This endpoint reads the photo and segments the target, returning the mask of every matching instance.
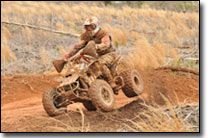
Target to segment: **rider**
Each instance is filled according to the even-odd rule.
[[[76,54],[79,50],[85,47],[88,42],[90,42],[94,41],[95,42],[90,44],[94,44],[94,48],[95,48],[97,53],[99,57],[99,59],[98,59],[101,64],[103,64],[101,70],[105,79],[109,82],[113,82],[113,78],[109,69],[111,66],[113,62],[114,59],[115,61],[115,49],[113,48],[110,35],[108,35],[108,33],[100,27],[100,21],[95,17],[93,16],[85,20],[84,24],[83,24],[85,28],[85,32],[80,36],[81,40],[75,44],[73,45],[73,49],[64,56],[67,58],[69,58]],[[116,84],[113,83],[109,83],[112,87]]]

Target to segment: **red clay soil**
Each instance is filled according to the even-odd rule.
[[[187,73],[179,71],[161,70],[149,70],[151,71],[146,71],[141,73],[142,77],[144,80],[145,88],[143,94],[149,97],[147,99],[155,102],[158,104],[162,104],[165,102],[161,95],[162,95],[168,98],[170,102],[175,103],[181,102],[190,103],[198,103],[199,101],[199,76],[192,73]]]
[[[165,102],[161,95],[161,94],[167,97],[171,103],[175,103],[182,102],[199,104],[199,76],[191,73],[175,72],[168,70],[147,70],[145,71],[139,71],[144,81],[144,91],[140,96],[132,98],[125,97],[121,90],[120,94],[116,98],[116,104],[114,112],[102,113],[97,111],[89,112],[79,103],[71,105],[68,108],[69,112],[65,115],[58,116],[54,118],[49,118],[42,106],[42,93],[50,88],[58,85],[57,79],[59,75],[25,75],[6,77],[1,77],[1,128],[2,132],[43,132],[50,131],[48,132],[57,131],[100,131],[104,132],[117,131],[122,131],[121,126],[126,123],[126,119],[134,118],[143,108],[140,103],[146,101],[156,103],[162,106]],[[82,125],[81,113],[77,111],[80,107],[84,112],[85,129],[88,128],[88,130],[81,130],[77,129]],[[66,122],[67,126],[60,122]],[[58,120],[59,122],[54,121],[54,119]]]

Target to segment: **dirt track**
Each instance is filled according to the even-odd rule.
[[[108,113],[94,112],[87,112],[81,104],[75,104],[68,107],[69,112],[65,115],[55,117],[56,121],[52,118],[48,117],[42,106],[42,93],[48,89],[59,84],[56,81],[59,75],[38,75],[24,76],[24,75],[8,77],[1,77],[1,128],[2,132],[6,132],[10,131],[14,132],[21,131],[33,132],[34,131],[38,132],[43,131],[43,132],[50,131],[111,131],[124,131],[126,119],[131,119],[143,109],[140,103],[144,101],[149,102],[154,100],[157,104],[163,105],[164,101],[158,93],[160,92],[169,98],[172,103],[180,102],[193,103],[199,103],[199,79],[198,75],[194,75],[190,73],[174,72],[169,71],[171,70],[149,70],[145,71],[140,71],[145,84],[144,91],[142,95],[131,99],[126,98],[121,92],[116,98],[116,106],[114,111]],[[84,115],[84,127],[80,130],[82,123],[82,115],[78,110],[79,108],[83,109]],[[179,102],[175,96],[177,94]]]

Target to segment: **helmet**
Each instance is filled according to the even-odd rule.
[[[100,29],[100,22],[97,17],[93,16],[88,18],[87,18],[84,23],[84,26],[89,25],[90,25],[94,24],[95,26],[94,30],[93,31],[93,35],[97,33]]]
[[[98,26],[100,25],[100,22],[97,17],[93,16],[88,18],[87,18],[84,23],[84,27],[86,25],[96,24],[94,25]]]

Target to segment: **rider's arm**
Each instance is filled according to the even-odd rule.
[[[96,44],[96,49],[99,51],[103,51],[109,48],[110,46],[110,40],[109,35],[105,35],[101,40],[101,44]]]
[[[65,55],[65,58],[69,58],[76,54],[79,50],[83,48],[84,44],[85,41],[82,40],[78,42],[73,45],[71,50]]]
[[[89,36],[91,36],[89,31],[86,31],[80,35],[80,39],[82,39],[71,47],[73,48],[65,55],[65,58],[69,58],[76,54],[78,51],[84,47],[85,42],[88,42],[89,41],[91,37]]]

